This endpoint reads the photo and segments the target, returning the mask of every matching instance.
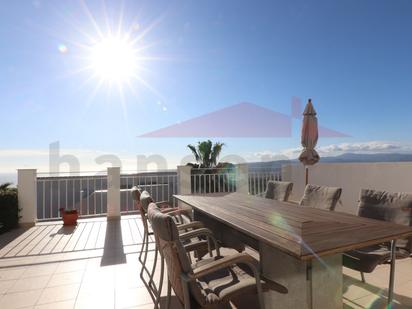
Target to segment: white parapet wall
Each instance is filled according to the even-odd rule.
[[[361,188],[369,189],[384,190],[395,192],[412,192],[412,162],[399,162],[397,163],[320,163],[309,168],[309,183],[321,185],[340,187],[343,189],[341,199],[342,205],[337,206],[336,211],[340,211],[355,214],[357,213],[359,196]],[[305,172],[303,165],[299,164],[292,164],[282,166],[282,180],[294,182],[294,184],[291,200],[300,200],[304,190]]]
[[[19,207],[21,210],[20,215],[21,217],[19,221],[21,226],[33,226],[37,220],[37,183],[36,179],[37,175],[37,169],[18,169],[18,199]]]
[[[107,190],[107,218],[115,220],[116,219],[120,219],[121,214],[120,211],[120,167],[108,167],[107,170],[108,183]]]

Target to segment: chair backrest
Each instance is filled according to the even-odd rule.
[[[140,197],[142,192],[142,190],[136,186],[133,186],[131,189],[131,194],[133,201],[138,202],[140,201]]]
[[[143,191],[142,193],[141,191],[140,200],[141,210],[145,213],[143,214],[147,214],[149,204],[153,202],[153,200],[151,196],[147,191]]]
[[[293,183],[291,182],[277,181],[268,181],[267,186],[267,188],[265,192],[265,198],[277,200],[282,201],[288,201],[288,200],[293,188]]]
[[[175,293],[182,303],[185,302],[181,276],[181,274],[194,274],[191,265],[184,248],[179,238],[179,234],[174,221],[171,216],[162,213],[155,203],[150,203],[148,210],[148,216],[152,226],[155,236],[158,240],[159,250],[164,258],[167,266],[168,273],[168,277]]]
[[[358,213],[359,216],[373,219],[386,221],[407,226],[412,226],[412,193],[393,193],[385,191],[381,191],[365,189],[361,189]],[[405,249],[412,253],[412,237],[405,239],[397,240],[397,247]]]
[[[305,188],[304,194],[300,202],[300,206],[306,206],[325,209],[333,211],[340,198],[342,192],[341,188],[334,187],[320,186],[308,184]]]

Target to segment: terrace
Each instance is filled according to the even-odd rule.
[[[173,194],[228,192],[247,190],[250,194],[258,194],[264,191],[268,180],[288,179],[296,183],[293,198],[297,200],[303,190],[304,173],[300,165],[288,165],[273,169],[257,169],[244,165],[237,165],[235,171],[221,170],[218,174],[204,173],[200,175],[192,174],[189,167],[178,167],[178,170],[158,173],[121,175],[119,169],[109,168],[106,175],[92,176],[44,177],[31,170],[19,170],[19,197],[23,209],[21,222],[26,226],[0,236],[0,308],[153,308],[153,302],[139,276],[141,265],[137,258],[142,244],[143,227],[140,216],[134,208],[130,194],[130,188],[135,185],[144,186],[156,200],[177,206]],[[412,163],[398,164],[320,164],[312,170],[311,182],[343,187],[342,204],[336,211],[354,213],[358,191],[361,187],[405,191],[412,168]],[[387,299],[389,265],[380,265],[372,274],[365,274],[366,283],[361,283],[359,272],[343,268],[343,308],[385,308]],[[412,308],[412,259],[397,260],[394,308]],[[64,227],[59,219],[58,207],[78,208],[82,217],[76,227]],[[149,264],[153,262],[154,243],[152,238],[150,244]],[[172,308],[180,308],[178,302],[173,299]],[[161,274],[157,271],[155,279]],[[246,249],[253,254],[252,249]]]

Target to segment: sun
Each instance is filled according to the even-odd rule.
[[[156,96],[157,100],[164,100],[162,94],[146,79],[149,75],[154,76],[153,66],[160,61],[168,61],[172,58],[153,54],[160,41],[154,41],[149,34],[162,22],[164,14],[150,21],[146,21],[144,25],[140,24],[140,19],[132,11],[125,16],[123,5],[118,11],[114,8],[110,15],[104,5],[97,16],[90,10],[85,1],[80,1],[85,16],[84,23],[63,14],[64,20],[71,32],[62,41],[58,46],[58,50],[62,57],[69,57],[74,61],[67,71],[67,76],[79,75],[83,80],[79,85],[79,89],[91,89],[86,102],[93,102],[95,97],[103,94],[112,102],[116,102],[113,98],[118,97],[122,106],[126,106],[128,98],[140,100],[143,93],[147,91]],[[118,15],[117,19],[112,16]]]
[[[90,53],[90,65],[96,77],[104,81],[120,83],[129,82],[135,76],[138,69],[138,54],[128,36],[120,37],[109,36],[102,38],[93,45],[91,46]]]

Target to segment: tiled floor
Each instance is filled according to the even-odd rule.
[[[140,219],[136,216],[124,216],[122,220],[106,222],[105,218],[82,220],[75,229],[63,228],[60,222],[38,224],[29,230],[17,230],[0,236],[0,309],[23,308],[138,308],[142,309],[153,308],[151,299],[139,277],[140,266],[137,256],[141,241],[142,229]],[[372,274],[366,274],[366,284],[361,284],[359,273],[344,269],[344,308],[385,308],[385,298],[388,281],[388,266],[381,266]],[[412,308],[412,259],[397,261],[395,293],[396,308]]]

